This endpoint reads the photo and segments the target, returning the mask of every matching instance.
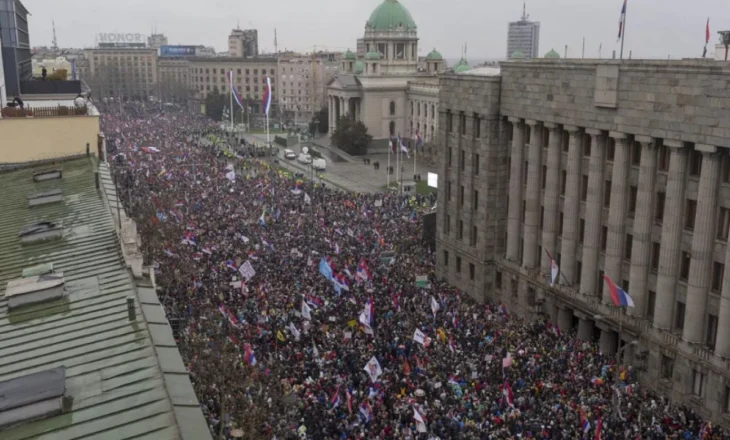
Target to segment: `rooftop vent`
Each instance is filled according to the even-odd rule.
[[[19,234],[22,243],[29,243],[51,239],[61,238],[63,234],[63,228],[61,223],[59,223],[48,221],[43,221],[34,224],[28,225],[22,228]]]
[[[23,269],[22,273],[22,277],[26,278],[43,275],[50,274],[54,272],[54,268],[53,263],[45,263],[47,264],[42,264]]]
[[[54,189],[47,191],[41,192],[27,197],[28,201],[30,207],[42,205],[52,203],[59,202],[63,200],[63,194],[61,189]]]
[[[52,169],[48,170],[45,170],[38,172],[33,175],[33,181],[38,182],[49,180],[58,179],[62,178],[62,170],[58,169]]]
[[[66,391],[65,383],[66,375],[66,369],[64,365],[56,368],[0,382],[0,428],[18,424],[23,422],[50,417],[63,412],[63,397]]]
[[[65,294],[64,288],[65,280],[62,273],[52,273],[11,280],[7,284],[5,293],[5,297],[8,301],[8,309],[12,309],[41,302],[62,298]],[[2,394],[0,394],[0,403],[2,400]]]

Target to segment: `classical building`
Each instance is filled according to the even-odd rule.
[[[391,137],[399,135],[405,138],[415,138],[417,126],[422,128],[421,136],[432,136],[433,130],[437,130],[438,120],[433,113],[419,117],[411,113],[411,107],[437,105],[438,81],[436,74],[446,68],[444,60],[435,48],[427,57],[426,69],[419,69],[417,26],[406,8],[397,0],[384,0],[373,12],[365,25],[364,37],[358,43],[358,47],[364,47],[365,55],[360,56],[348,50],[342,59],[340,73],[328,84],[328,100],[331,134],[340,116],[349,115],[363,122],[374,139],[374,145],[385,146]]]
[[[513,54],[518,53],[523,55],[518,58],[539,58],[539,46],[540,22],[533,22],[529,21],[529,16],[526,12],[525,6],[523,3],[523,14],[520,20],[515,22],[510,22],[508,26],[507,47],[507,58],[513,58]]]
[[[157,94],[158,57],[156,49],[124,47],[112,47],[106,48],[84,49],[84,62],[79,64],[79,76],[91,87],[95,96],[106,98],[110,97],[126,99],[144,99]]]
[[[578,339],[599,341],[602,353],[614,353],[640,370],[641,381],[723,424],[730,409],[730,129],[726,114],[730,101],[726,92],[730,67],[710,60],[672,61],[592,61],[549,59],[502,62],[501,70],[443,75],[440,83],[439,176],[437,242],[439,275],[479,299],[496,299],[527,318],[546,318],[564,331],[577,329]],[[613,307],[602,276],[606,275],[631,295],[636,306],[625,310]],[[561,270],[555,281],[551,280],[551,256]]]

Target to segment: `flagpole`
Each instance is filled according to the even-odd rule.
[[[392,144],[392,137],[389,141],[388,150],[388,156],[387,175],[387,186],[388,192],[390,189],[390,170],[391,164]]]
[[[269,109],[270,105],[269,103],[273,99],[271,95],[271,89],[269,79],[267,75],[266,79],[267,83],[266,87],[267,89],[267,103],[265,104],[266,124],[266,130],[267,142],[268,152],[269,158],[266,160],[270,160],[271,154],[270,132],[269,129]]]
[[[622,32],[621,39],[620,58],[621,62],[623,60],[624,42],[627,25],[627,16],[628,6],[626,1],[625,6],[625,10],[623,20]]]
[[[230,116],[231,128],[232,130],[234,125],[233,106],[233,71],[231,68],[229,77],[230,81],[229,87],[230,89]]]
[[[417,154],[417,149],[418,147],[417,142],[418,144],[417,140],[416,143],[414,147],[414,162],[413,166],[414,172],[413,171],[414,179],[415,181],[416,172],[417,172],[416,168]],[[418,137],[417,138],[418,140]]]

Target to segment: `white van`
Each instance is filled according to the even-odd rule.
[[[285,149],[284,152],[284,156],[286,159],[293,160],[297,158],[297,156],[295,152],[289,149]]]
[[[326,161],[321,158],[317,158],[319,159],[314,159],[312,163],[313,168],[318,171],[325,171],[326,169]]]
[[[297,159],[298,162],[302,164],[308,165],[312,163],[312,160],[311,155],[307,154],[300,154]]]

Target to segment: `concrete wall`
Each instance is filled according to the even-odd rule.
[[[730,147],[730,118],[727,113],[730,108],[730,64],[706,60],[664,61],[630,60],[618,61],[537,59],[529,61],[510,61],[501,64],[502,80],[501,111],[503,115],[612,131],[726,147]],[[617,80],[615,107],[596,106],[596,89],[611,90],[611,79]],[[617,69],[617,77],[608,79],[599,71]]]
[[[97,137],[99,130],[99,116],[72,116],[67,117],[9,118],[0,119],[0,163],[19,163],[82,154],[86,152],[86,143],[90,145],[91,152],[96,151]]]

